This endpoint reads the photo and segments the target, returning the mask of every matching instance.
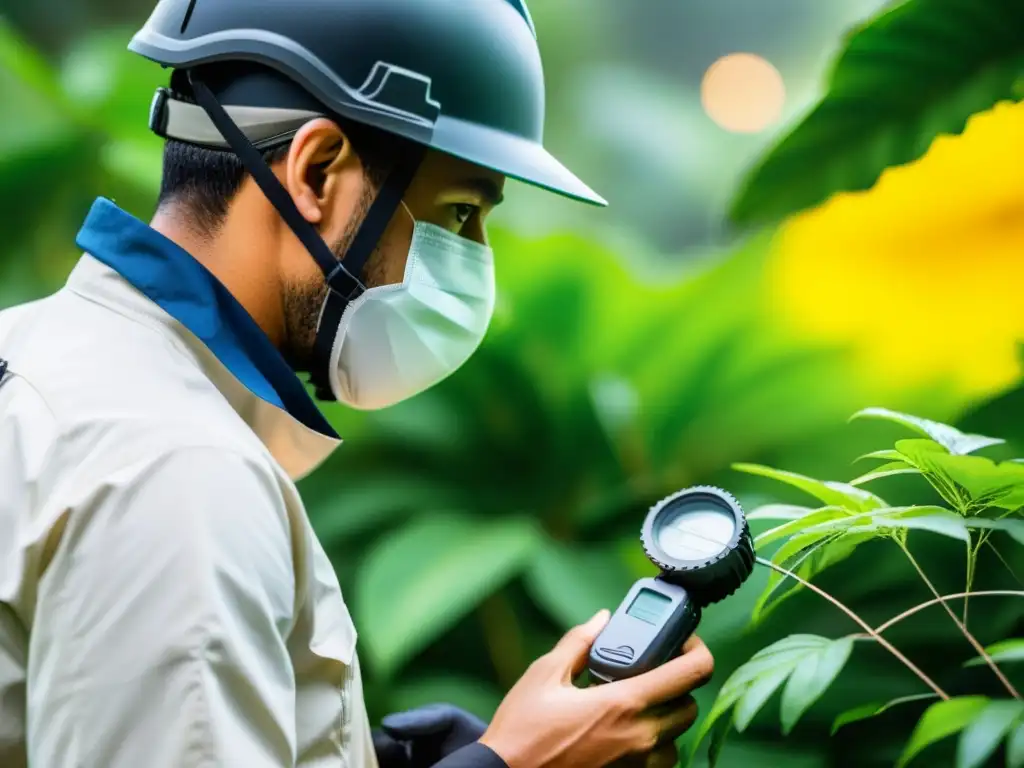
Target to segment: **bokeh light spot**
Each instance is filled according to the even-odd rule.
[[[781,75],[773,65],[762,57],[748,53],[731,53],[717,60],[706,70],[701,87],[701,99],[705,111],[712,120],[725,130],[740,133],[754,133],[762,131],[781,120],[786,97],[785,85]]]

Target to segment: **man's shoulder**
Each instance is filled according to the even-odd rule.
[[[187,349],[156,330],[100,308],[93,311],[75,296],[57,294],[47,299],[0,313],[0,358],[8,362],[7,382],[0,392],[0,424],[23,435],[31,435],[37,453],[47,455],[65,479],[86,472],[95,478],[124,466],[139,466],[181,449],[207,448],[244,457],[259,473],[274,474],[261,445],[216,387],[204,376]],[[17,457],[0,455],[0,462],[11,464]]]

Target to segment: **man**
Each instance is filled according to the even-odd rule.
[[[311,529],[293,481],[312,471],[340,442],[295,374],[308,372],[319,396],[367,409],[385,407],[414,395],[455,371],[477,349],[494,304],[493,263],[483,227],[508,175],[593,204],[604,202],[542,148],[543,82],[532,23],[522,0],[162,0],[130,48],[174,70],[154,102],[150,125],[167,140],[162,194],[150,226],[99,199],[77,237],[83,255],[64,288],[49,298],[0,313],[0,696],[0,765],[48,768],[372,766],[599,766],[635,756],[651,765],[674,765],[673,741],[696,717],[690,692],[711,675],[711,654],[695,639],[680,658],[635,679],[582,690],[572,684],[608,614],[575,629],[527,671],[487,726],[446,705],[394,715],[374,734],[364,707],[354,628],[330,564]]]

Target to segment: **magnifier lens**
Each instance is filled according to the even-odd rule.
[[[735,531],[735,519],[731,512],[709,499],[689,499],[674,509],[666,510],[655,534],[659,547],[670,557],[686,561],[703,559],[715,556],[726,549]]]

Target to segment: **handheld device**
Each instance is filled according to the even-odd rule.
[[[640,579],[634,584],[592,646],[589,659],[590,676],[596,683],[603,683],[634,676],[655,668],[681,653],[682,645],[698,626],[703,608],[732,594],[751,574],[755,560],[754,547],[747,522],[738,501],[724,490],[709,486],[698,486],[679,491],[654,505],[649,511],[642,528],[641,539],[647,557],[662,570],[658,577]]]

